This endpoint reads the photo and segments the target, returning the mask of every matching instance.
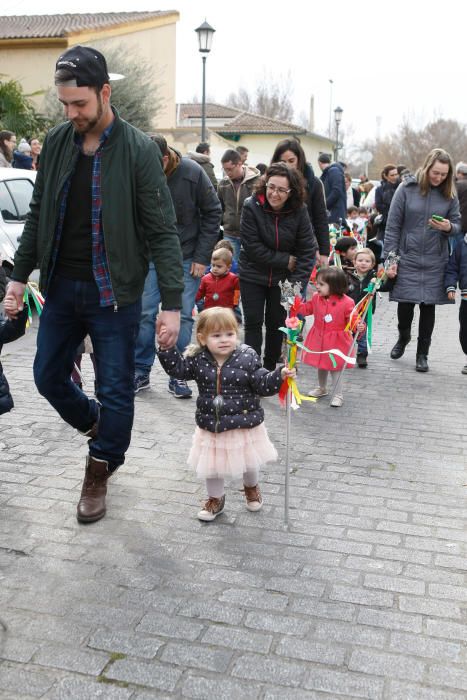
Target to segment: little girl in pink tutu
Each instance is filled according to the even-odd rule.
[[[201,312],[198,318],[196,332],[196,344],[190,345],[182,357],[175,347],[167,348],[162,345],[163,328],[157,338],[159,343],[158,357],[165,371],[172,377],[185,380],[195,380],[199,391],[195,417],[197,425],[187,463],[194,468],[199,476],[205,478],[208,497],[197,517],[203,521],[212,521],[223,512],[225,503],[224,478],[242,477],[248,511],[259,511],[262,506],[262,498],[258,483],[260,466],[277,458],[277,453],[268,436],[264,422],[264,412],[260,404],[260,396],[270,396],[278,393],[283,379],[288,376],[295,377],[296,370],[283,367],[270,372],[263,368],[256,352],[250,346],[239,344],[237,319],[230,308],[212,307]]]

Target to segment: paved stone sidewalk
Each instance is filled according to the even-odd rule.
[[[194,424],[194,400],[176,400],[166,391],[167,381],[158,366],[153,373],[151,390],[138,395],[134,437],[127,461],[111,482],[107,518],[91,526],[78,525],[75,518],[87,442],[63,423],[35,390],[31,376],[35,328],[14,345],[5,346],[2,360],[16,400],[16,410],[0,419],[0,610],[8,631],[0,631],[0,700],[61,699],[145,700],[150,698],[289,699],[371,698],[377,700],[461,700],[467,697],[466,528],[467,377],[460,374],[463,358],[457,340],[457,307],[439,308],[428,375],[414,372],[415,341],[397,363],[387,357],[395,336],[395,305],[383,300],[377,310],[375,348],[368,370],[352,370],[347,373],[344,407],[332,410],[324,399],[293,414],[293,472],[291,476],[291,527],[283,528],[285,418],[276,397],[264,400],[268,428],[282,459],[263,474],[264,509],[259,513],[247,513],[238,481],[227,486],[226,512],[213,524],[198,523],[196,513],[204,494],[203,485],[184,466]],[[304,391],[314,385],[313,370],[306,368],[299,375]],[[90,364],[85,366],[91,388]]]

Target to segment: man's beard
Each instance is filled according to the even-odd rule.
[[[78,126],[74,121],[72,122],[74,127],[75,131],[82,136],[91,131],[98,123],[101,119],[103,115],[103,106],[102,101],[100,93],[97,97],[97,110],[96,115],[92,118],[86,119],[84,124],[82,126]]]

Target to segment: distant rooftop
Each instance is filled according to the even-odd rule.
[[[306,128],[283,121],[249,112],[243,111],[238,114],[235,118],[231,120],[224,126],[219,128],[219,131],[226,134],[231,133],[268,133],[291,134],[302,134],[307,132]]]
[[[230,119],[234,118],[241,113],[241,110],[216,103],[207,102],[206,105],[206,117],[219,119],[224,117]],[[201,103],[181,103],[178,105],[179,119],[201,118],[202,107]]]
[[[311,133],[304,127],[288,122],[268,117],[218,103],[208,102],[206,106],[206,112],[207,126],[210,130],[226,136],[237,134],[284,134],[297,135]],[[178,108],[178,124],[185,120],[192,119],[201,120],[202,103],[179,103]],[[330,140],[324,136],[314,133],[313,137],[326,141]],[[210,119],[216,121],[209,124]],[[223,124],[218,122],[225,120]]]
[[[4,16],[0,16],[0,40],[13,39],[42,38],[61,38],[85,31],[92,31],[110,28],[138,22],[160,18],[179,13],[174,10],[168,11],[156,11],[70,14]]]

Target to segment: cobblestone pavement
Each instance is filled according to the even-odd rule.
[[[111,481],[107,517],[94,525],[77,525],[75,514],[86,453],[86,441],[63,423],[34,389],[31,371],[35,328],[14,345],[5,346],[2,358],[17,407],[0,421],[0,610],[8,629],[0,632],[0,700],[61,699],[145,700],[150,698],[287,699],[361,698],[400,700],[461,700],[467,698],[466,475],[466,377],[459,372],[464,362],[457,339],[457,307],[439,307],[428,375],[414,372],[415,341],[400,361],[391,361],[387,354],[395,338],[395,305],[383,300],[377,310],[375,349],[368,369],[348,371],[343,408],[331,409],[325,399],[294,412],[291,487],[291,526],[283,526],[285,417],[276,397],[264,400],[268,428],[282,458],[262,475],[265,505],[260,513],[247,513],[238,481],[228,485],[226,512],[210,525],[197,522],[196,513],[204,494],[203,484],[184,466],[194,424],[194,400],[175,400],[167,391],[167,380],[158,366],[153,373],[151,390],[138,394],[134,437],[126,463]],[[307,391],[314,383],[313,369],[306,368],[300,372],[300,386]],[[84,369],[92,387],[88,357]]]

